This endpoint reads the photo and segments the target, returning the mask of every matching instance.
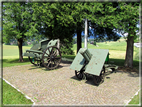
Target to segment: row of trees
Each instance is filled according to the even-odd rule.
[[[11,39],[12,38],[16,38],[18,42],[19,52],[19,61],[23,61],[22,52],[22,42],[33,37],[36,37],[37,39],[47,37],[50,39],[54,39],[59,38],[61,42],[64,46],[68,46],[68,43],[72,40],[75,33],[77,34],[77,52],[81,47],[81,34],[84,29],[84,21],[83,19],[87,18],[91,22],[87,23],[93,28],[94,28],[95,38],[104,38],[117,40],[120,36],[117,36],[116,32],[127,32],[128,34],[127,43],[127,47],[125,63],[124,65],[127,66],[132,67],[133,65],[133,45],[134,39],[136,35],[136,31],[138,30],[137,25],[139,21],[139,3],[131,2],[115,2],[111,3],[107,2],[102,3],[98,2],[58,2],[36,3],[28,3],[21,2],[17,3],[3,3],[3,40],[6,41]]]

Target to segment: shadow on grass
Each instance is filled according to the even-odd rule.
[[[125,59],[115,59],[111,58],[110,57],[109,62],[114,62],[115,65],[120,66],[124,66]],[[139,69],[139,61],[138,60],[134,60],[133,63],[133,67],[137,69]]]
[[[29,59],[27,58],[23,58],[24,61],[23,62],[19,62],[19,59],[17,58],[15,59],[2,59],[2,62],[11,63],[22,63],[29,62]]]
[[[70,65],[75,57],[75,55],[63,55],[62,58],[63,56],[62,61],[62,63],[70,63]],[[124,66],[125,59],[118,59],[110,58],[109,61],[110,63],[113,62],[115,63],[112,63],[118,66]],[[133,60],[133,67],[137,69],[139,69],[139,61],[137,60]]]
[[[9,67],[13,66],[26,65],[31,64],[28,58],[24,58],[23,60],[25,60],[23,62],[19,62],[19,59],[17,58],[15,59],[2,59],[3,68],[4,67]]]

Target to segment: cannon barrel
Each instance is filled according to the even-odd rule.
[[[92,55],[87,48],[81,48],[79,51],[79,52],[84,58],[88,63],[91,59]]]

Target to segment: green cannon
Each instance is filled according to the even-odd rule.
[[[59,49],[57,48],[57,44],[58,40],[51,40],[45,39],[47,40],[43,40],[38,43],[40,44],[35,44],[30,50],[26,50],[26,52],[22,55],[24,56],[28,56],[30,62],[36,66],[43,66],[50,70],[53,69],[57,68],[61,61],[61,53]]]
[[[110,70],[115,71],[118,67],[116,65],[110,64],[105,64],[105,62],[108,62],[109,58],[109,50],[105,49],[93,49],[81,48],[73,61],[70,67],[71,69],[75,70],[75,74],[77,78],[81,80],[82,79],[86,77],[87,75],[91,75],[93,76],[93,80],[96,86],[97,85],[98,85],[104,81],[104,78],[106,69],[112,69]]]

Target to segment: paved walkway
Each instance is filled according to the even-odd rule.
[[[133,72],[130,73],[126,72],[118,71],[114,73],[107,75],[105,80],[101,85],[97,86],[94,85],[92,79],[79,81],[75,76],[74,70],[69,69],[70,64],[67,64],[61,63],[59,69],[53,70],[46,70],[43,66],[42,68],[38,68],[32,65],[27,65],[11,67],[7,67],[3,68],[3,78],[5,79],[28,96],[34,101],[36,105],[44,104],[46,105],[51,104],[55,105],[56,104],[60,105],[61,104],[66,104],[70,105],[75,104],[75,105],[79,104],[84,105],[84,104],[89,105],[119,105],[117,104],[123,105],[127,103],[134,95],[139,89],[139,75]]]

